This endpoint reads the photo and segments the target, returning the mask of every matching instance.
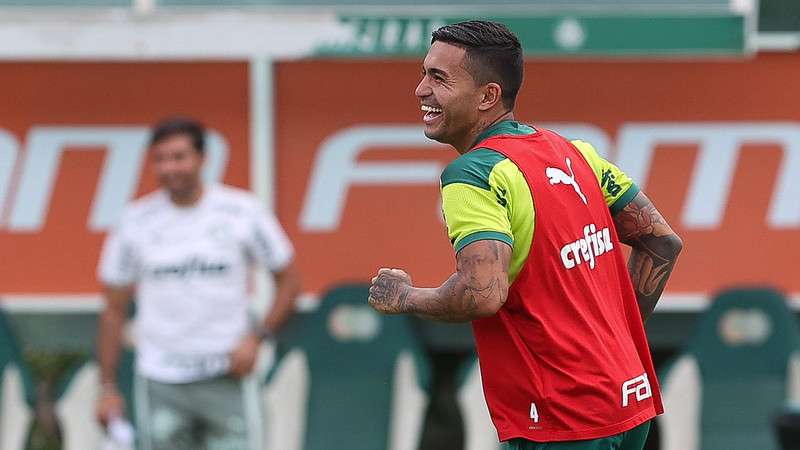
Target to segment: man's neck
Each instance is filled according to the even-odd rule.
[[[513,111],[507,111],[498,116],[494,116],[489,119],[479,121],[470,133],[465,137],[463,141],[453,146],[460,154],[464,154],[471,150],[477,138],[485,131],[501,121],[510,120],[514,120]]]
[[[198,184],[195,188],[190,191],[183,193],[169,192],[169,196],[172,203],[179,207],[189,207],[193,206],[201,199],[204,190],[202,186]]]

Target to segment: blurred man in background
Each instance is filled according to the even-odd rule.
[[[457,271],[438,288],[415,288],[409,275],[399,269],[380,269],[370,290],[370,305],[388,314],[406,313],[437,321],[473,321],[486,400],[501,441],[508,441],[511,449],[546,449],[640,450],[644,445],[652,417],[664,412],[643,326],[664,288],[683,244],[654,206],[626,175],[599,155],[589,143],[568,140],[548,130],[536,128],[514,121],[513,110],[523,76],[522,50],[518,38],[501,24],[473,20],[435,30],[416,93],[423,106],[426,137],[451,145],[462,155],[446,168],[441,177],[444,216],[456,254]],[[632,247],[627,271],[619,241]]]
[[[256,378],[251,376],[261,342],[273,335],[292,313],[300,281],[293,265],[293,248],[274,216],[264,211],[251,194],[229,186],[202,184],[201,177],[205,146],[205,130],[198,121],[176,117],[155,125],[150,143],[152,165],[162,188],[132,203],[106,241],[97,272],[105,290],[106,307],[100,318],[97,347],[102,383],[98,407],[98,418],[106,422],[124,413],[124,402],[117,387],[116,373],[128,303],[135,294],[138,306],[135,323],[137,427],[141,448],[156,450],[236,449],[255,450],[262,448]],[[248,319],[248,286],[253,262],[271,271],[276,282],[273,306],[262,322]]]

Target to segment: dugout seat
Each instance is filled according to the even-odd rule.
[[[778,445],[771,421],[786,402],[800,397],[800,338],[794,314],[787,308],[784,297],[776,291],[765,289],[729,290],[718,296],[700,320],[698,328],[681,355],[664,370],[660,377],[666,412],[659,420],[661,450],[778,450]]]
[[[465,439],[465,445],[464,450],[497,450],[501,448],[496,430],[491,420],[483,391],[479,363],[477,355],[464,364],[459,377],[458,403],[464,421]]]
[[[30,373],[24,360],[18,342],[2,309],[0,309],[0,449],[7,450],[23,450],[28,435],[33,415],[31,406],[33,402],[33,385]]]
[[[266,390],[268,423],[266,430],[270,450],[322,450],[337,449],[360,450],[415,450],[422,426],[426,396],[423,390],[429,383],[429,367],[405,316],[382,316],[367,306],[368,285],[346,285],[332,290],[323,297],[315,311],[296,315],[278,338],[278,362],[273,370]]]

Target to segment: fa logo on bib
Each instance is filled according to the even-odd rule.
[[[651,397],[652,393],[651,387],[646,373],[624,382],[622,386],[622,408],[627,407],[629,403],[629,396],[634,395],[637,402],[638,402]]]

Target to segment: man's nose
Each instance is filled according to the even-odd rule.
[[[161,173],[168,172],[172,172],[175,170],[176,166],[175,162],[170,160],[163,160],[165,161],[161,161],[157,164],[157,168]]]
[[[426,80],[426,78],[423,78],[418,85],[415,90],[415,95],[420,98],[423,98],[431,95],[432,93],[431,89]]]

